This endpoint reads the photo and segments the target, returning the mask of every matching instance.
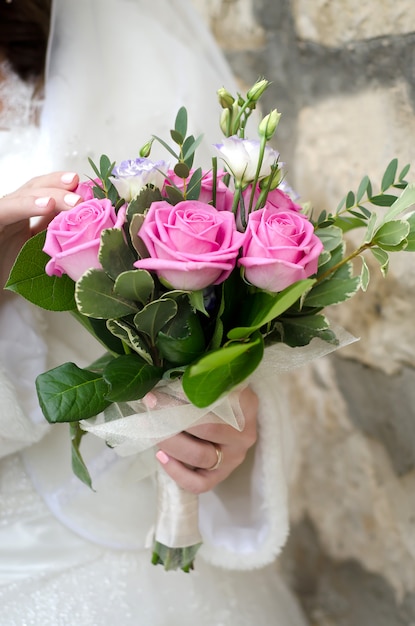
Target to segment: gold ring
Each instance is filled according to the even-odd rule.
[[[221,447],[218,445],[212,444],[214,447],[217,457],[215,464],[211,467],[206,469],[208,470],[206,471],[213,471],[217,469],[219,467],[223,460],[223,453]]]

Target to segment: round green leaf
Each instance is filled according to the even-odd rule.
[[[109,388],[105,398],[113,402],[125,402],[140,399],[154,387],[161,378],[162,374],[162,369],[148,364],[137,355],[132,354],[121,356],[110,362],[104,371],[104,378]]]

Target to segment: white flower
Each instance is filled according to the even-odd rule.
[[[225,138],[223,144],[214,144],[223,160],[237,182],[244,184],[248,184],[254,180],[260,156],[260,141],[243,139],[234,136]],[[264,153],[258,180],[270,175],[272,166],[278,158],[278,152],[268,146],[265,146]]]
[[[120,165],[113,170],[113,177],[109,178],[116,188],[121,198],[128,202],[134,199],[146,185],[153,185],[160,189],[163,187],[169,166],[165,161],[154,162],[145,157],[132,160],[128,160],[122,161]]]

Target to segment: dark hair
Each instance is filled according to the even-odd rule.
[[[0,0],[0,51],[3,51],[15,72],[23,79],[43,77],[50,22],[51,0]]]

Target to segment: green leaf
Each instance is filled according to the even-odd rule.
[[[87,433],[81,429],[77,422],[69,423],[71,442],[71,451],[72,469],[75,475],[85,484],[92,489],[92,481],[89,472],[80,452],[80,443],[83,436]]]
[[[202,408],[208,406],[224,394],[231,391],[234,387],[244,380],[256,369],[263,357],[264,346],[261,334],[257,331],[248,342],[232,343],[215,351],[208,353],[186,369],[182,381],[184,390],[189,400],[196,406]]]
[[[393,204],[390,209],[386,214],[384,219],[388,220],[392,219],[410,207],[415,203],[415,183],[411,183],[406,187],[398,198],[395,198],[395,202]]]
[[[380,226],[376,231],[373,237],[373,242],[381,248],[387,249],[391,247],[396,249],[396,247],[404,243],[406,246],[406,241],[405,241],[410,229],[408,222],[404,220],[391,220]]]
[[[369,282],[370,278],[370,274],[369,269],[363,255],[360,255],[360,256],[362,263],[361,273],[360,277],[361,281],[361,287],[362,291],[366,292]]]
[[[204,351],[206,346],[205,339],[200,320],[197,314],[193,312],[189,302],[187,296],[182,296],[178,301],[178,313],[173,317],[171,321],[164,326],[163,331],[159,331],[156,341],[156,346],[162,357],[174,366],[186,365],[190,363],[200,356]]]
[[[140,336],[136,329],[131,326],[131,324],[124,320],[120,319],[121,320],[107,320],[106,322],[108,330],[116,337],[120,339],[150,365],[154,364],[149,349],[148,345],[142,336]]]
[[[356,194],[356,203],[359,204],[366,192],[368,188],[369,180],[369,178],[366,174],[362,179],[359,185],[358,190]]]
[[[355,277],[343,279],[337,279],[332,277],[328,280],[323,281],[312,288],[305,298],[304,303],[305,307],[311,306],[312,307],[323,308],[327,306],[337,304],[346,300],[353,296],[358,290],[360,286],[360,276],[355,276]]]
[[[41,408],[45,417],[49,423],[73,422],[92,417],[103,411],[110,403],[104,398],[108,390],[107,384],[99,374],[79,367],[72,363],[65,363],[39,375],[36,380],[36,388]]]
[[[117,318],[136,313],[137,307],[134,302],[131,302],[120,297],[114,290],[114,283],[103,270],[91,269],[86,272],[77,283],[76,287],[75,296],[78,309],[82,314],[99,319],[104,319]]]
[[[175,152],[164,140],[159,137],[155,135],[153,135],[154,139],[156,139],[173,157],[175,157],[176,161],[180,159],[180,155]]]
[[[181,107],[178,111],[175,121],[175,130],[179,133],[184,137],[186,137],[187,131],[188,116],[187,111],[185,107]]]
[[[415,252],[415,212],[412,212],[412,213],[405,216],[405,218],[409,225],[410,229],[407,238],[407,246],[405,247],[405,251]]]
[[[371,247],[370,250],[376,260],[380,263],[380,267],[382,275],[385,277],[387,274],[389,266],[389,256],[387,252],[381,249],[376,247]]]
[[[161,378],[162,374],[162,369],[149,364],[144,361],[137,355],[130,354],[121,356],[109,363],[105,369],[103,377],[109,388],[105,398],[112,402],[125,402],[140,399],[154,387]]]
[[[381,191],[383,192],[391,186],[392,186],[395,180],[398,164],[398,160],[395,158],[391,160],[391,161],[387,167],[383,176],[381,184]]]
[[[398,177],[399,182],[400,181],[402,181],[406,178],[405,177],[409,171],[411,166],[410,164],[406,164],[401,171]]]
[[[148,254],[147,248],[142,240],[139,236],[139,232],[144,221],[145,217],[143,214],[136,214],[132,217],[129,229],[130,239],[132,245],[138,254],[140,258],[147,258]]]
[[[369,243],[372,241],[374,235],[377,218],[377,214],[376,213],[372,213],[367,225],[367,229],[363,242],[364,244]]]
[[[123,233],[120,229],[114,228],[104,230],[101,235],[101,240],[99,252],[99,260],[103,268],[110,278],[115,280],[120,273],[131,270],[136,259],[131,250],[126,244]]]
[[[369,199],[372,204],[379,206],[389,207],[393,205],[395,202],[397,198],[397,196],[390,194],[378,194],[380,195],[373,196]]]
[[[183,192],[181,191],[175,187],[168,185],[166,185],[165,190],[169,199],[170,203],[173,205],[175,205],[184,200]]]
[[[346,216],[342,216],[336,217],[335,221],[335,225],[341,229],[343,233],[351,230],[357,228],[366,227],[366,221],[360,218],[351,217],[348,215]]]
[[[192,291],[188,293],[189,302],[194,309],[201,312],[206,316],[209,316],[208,312],[206,311],[204,299],[204,290],[195,290],[197,291]]]
[[[179,145],[180,146],[183,144],[184,140],[184,136],[180,133],[173,129],[170,132],[171,137],[175,143]]]
[[[181,162],[180,162],[175,165],[174,170],[175,174],[180,178],[185,179],[187,179],[190,173],[190,169],[189,168],[185,163]]]
[[[331,251],[338,247],[342,240],[343,234],[342,230],[338,227],[333,225],[325,228],[318,229],[314,232],[319,238],[323,244],[325,251]]]
[[[313,279],[306,279],[297,282],[277,294],[272,294],[265,292],[256,292],[246,303],[246,311],[244,319],[245,325],[242,327],[237,327],[230,330],[227,335],[229,339],[239,339],[247,337],[266,324],[274,320],[290,307],[309,290],[316,281]]]
[[[46,310],[57,311],[75,310],[76,306],[74,297],[75,287],[74,281],[64,274],[60,277],[45,275],[45,266],[51,258],[42,251],[45,242],[46,231],[42,231],[28,240],[22,248],[13,266],[5,288],[19,294],[27,300]]]
[[[153,202],[161,201],[163,198],[159,189],[155,187],[149,186],[145,186],[140,192],[136,198],[130,202],[127,208],[126,217],[129,224],[135,215],[143,215]]]
[[[196,150],[201,143],[203,139],[203,134],[202,134],[194,140],[192,144],[189,146],[184,154],[183,159],[185,162],[192,155],[193,155]]]
[[[299,347],[308,345],[313,338],[318,337],[323,340],[333,343],[338,343],[335,334],[329,329],[329,325],[325,316],[320,314],[315,314],[311,315],[282,318],[277,324],[276,327],[280,334],[282,342],[292,347]]]
[[[193,173],[188,185],[188,190],[186,196],[188,200],[197,200],[200,195],[201,184],[202,178],[203,173],[201,168],[197,168]]]
[[[350,209],[351,207],[355,205],[355,196],[353,192],[351,191],[349,191],[346,197],[346,209]]]
[[[146,334],[150,337],[152,343],[154,344],[158,333],[176,314],[178,309],[177,303],[172,299],[160,299],[150,303],[135,315],[134,320],[135,325],[138,330]]]
[[[147,270],[137,269],[125,272],[124,272],[118,276],[115,282],[114,291],[122,297],[128,300],[132,300],[137,301],[144,305],[146,305],[153,295],[154,291],[154,281],[151,275]]]

